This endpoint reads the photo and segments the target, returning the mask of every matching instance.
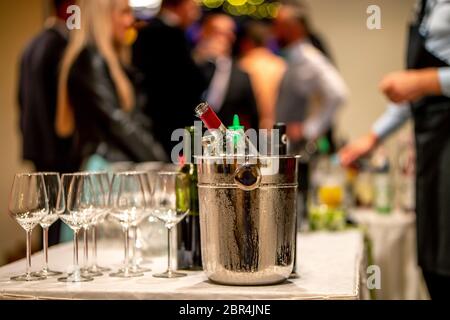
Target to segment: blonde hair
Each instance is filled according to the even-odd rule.
[[[127,47],[114,45],[113,40],[112,13],[116,8],[118,0],[78,0],[77,3],[81,10],[81,29],[71,31],[69,43],[63,58],[59,77],[57,107],[55,128],[58,136],[63,137],[71,136],[75,130],[75,121],[73,109],[69,100],[68,89],[68,80],[70,71],[72,66],[84,48],[93,43],[105,60],[119,96],[121,108],[127,112],[132,110],[134,106],[134,93],[132,85],[122,67],[121,63],[126,63],[123,58],[127,56]]]

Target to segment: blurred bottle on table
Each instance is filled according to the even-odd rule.
[[[345,172],[339,163],[337,157],[328,155],[329,150],[327,141],[323,138],[317,143],[319,154],[316,164],[312,171],[310,197],[309,202],[309,216],[310,228],[313,230],[341,230],[345,228],[346,224],[345,204],[346,194],[346,179]]]
[[[357,207],[370,208],[373,206],[374,198],[373,175],[372,169],[370,164],[370,160],[368,159],[360,159],[358,168],[357,169],[357,176],[355,180],[354,188],[355,204]]]
[[[416,171],[415,160],[416,158],[414,145],[412,139],[407,139],[409,140],[404,140],[399,143],[397,165],[397,176],[398,182],[397,186],[398,194],[398,204],[401,209],[406,212],[414,212],[416,208],[415,203],[415,181]]]
[[[392,211],[393,190],[391,182],[390,169],[390,162],[385,149],[380,147],[374,155],[372,161],[373,168],[374,174],[373,178],[374,188],[374,207],[379,213],[388,214]]]

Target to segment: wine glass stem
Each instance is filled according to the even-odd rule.
[[[127,275],[129,274],[129,228],[124,228],[124,232],[125,248],[125,259],[124,274]]]
[[[44,267],[44,271],[48,271],[48,259],[49,261],[48,254],[48,236],[49,228],[43,228],[43,237],[44,255],[45,260]]]
[[[88,227],[85,227],[84,230],[84,268],[88,268],[88,257],[89,253],[88,248],[89,248],[88,243]]]
[[[137,267],[136,251],[137,239],[137,227],[132,225],[131,230],[133,237],[133,245],[131,249],[132,249],[132,265],[133,267]]]
[[[26,234],[26,252],[27,260],[26,271],[26,275],[27,277],[31,277],[31,241],[32,231],[27,231]]]
[[[97,266],[97,240],[96,229],[96,225],[93,225],[91,230],[93,243],[93,265],[96,266]]]
[[[76,230],[78,231],[74,231],[74,269],[73,273],[75,277],[79,277],[78,257],[78,232],[80,231]]]
[[[169,274],[172,273],[172,256],[171,258],[172,250],[172,228],[168,228],[168,272]]]

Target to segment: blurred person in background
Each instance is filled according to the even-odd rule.
[[[448,194],[450,189],[450,42],[450,0],[433,1],[418,1],[416,19],[411,25],[408,49],[407,70],[393,73],[386,76],[380,84],[380,89],[391,102],[386,111],[375,124],[370,133],[342,149],[340,153],[341,162],[345,165],[350,165],[360,157],[368,153],[410,118],[414,119],[416,146],[416,198],[418,261],[423,273],[432,299],[442,299],[448,297],[448,289],[450,285],[450,198]]]
[[[274,24],[274,28],[277,39],[283,50],[283,54],[288,64],[288,70],[285,75],[282,82],[276,109],[276,122],[285,122],[288,126],[288,135],[293,144],[301,144],[305,141],[314,141],[324,135],[330,130],[337,110],[346,102],[347,94],[346,84],[336,69],[324,55],[310,43],[307,31],[304,24],[305,14],[301,7],[293,4],[282,4]]]
[[[60,137],[74,136],[73,150],[80,162],[83,170],[107,170],[109,163],[132,161],[130,162],[167,161],[164,150],[151,133],[151,123],[140,110],[139,102],[141,101],[138,88],[134,86],[136,78],[127,66],[126,58],[130,49],[126,43],[128,31],[134,21],[132,10],[127,0],[78,0],[78,4],[82,13],[80,30],[71,31],[69,43],[63,58],[59,81],[56,122],[56,131]],[[63,223],[61,231],[61,241],[70,241],[71,231]]]
[[[57,132],[60,137],[74,136],[74,148],[81,161],[83,169],[89,169],[92,159],[101,158],[108,163],[128,161],[134,162],[161,161],[167,160],[164,150],[151,133],[151,124],[141,111],[139,90],[135,85],[135,77],[126,60],[127,53],[130,49],[126,42],[127,32],[134,22],[132,10],[127,0],[78,0],[81,11],[81,29],[71,32],[70,40],[63,60],[59,83],[59,91],[56,124]]]
[[[212,106],[225,125],[232,125],[234,115],[238,115],[243,126],[247,129],[253,128],[257,130],[259,126],[259,120],[255,97],[253,91],[250,80],[249,75],[242,70],[237,62],[233,60],[232,53],[234,44],[236,40],[236,25],[232,17],[222,13],[210,13],[204,19],[201,28],[199,41],[195,49],[195,59],[201,68],[209,85],[204,95],[205,100]]]
[[[273,53],[269,48],[269,43],[271,35],[270,26],[262,22],[253,20],[244,24],[243,33],[239,46],[241,55],[240,64],[241,68],[249,74],[255,94],[260,118],[259,127],[262,129],[272,129],[275,123],[275,109],[281,82],[287,67],[285,61]]]
[[[153,121],[157,138],[162,144],[167,154],[170,155],[172,150],[176,143],[171,141],[172,132],[177,129],[192,125],[195,120],[193,110],[201,101],[201,96],[206,88],[206,82],[200,70],[192,59],[190,45],[186,37],[186,30],[200,18],[201,13],[198,3],[194,0],[163,0],[160,13],[148,25],[141,29],[133,49],[133,64],[145,75],[145,89],[148,96],[148,102],[145,108],[145,112]]]
[[[308,217],[307,207],[309,191],[309,160],[310,153],[309,148],[311,144],[315,146],[318,139],[327,135],[331,153],[333,149],[332,126],[337,110],[346,102],[347,94],[346,84],[336,69],[323,53],[312,45],[308,37],[309,35],[305,25],[306,14],[302,6],[294,2],[281,5],[274,23],[274,31],[288,65],[288,69],[283,78],[276,107],[276,122],[284,122],[287,126],[287,134],[291,144],[289,152],[303,156],[299,166],[299,188],[301,199],[299,203],[300,222]]]
[[[61,140],[56,134],[54,128],[56,109],[58,74],[62,57],[68,41],[69,32],[66,26],[67,8],[75,1],[63,0],[54,0],[55,15],[48,19],[44,30],[31,41],[21,58],[19,84],[20,127],[23,135],[23,158],[33,162],[37,171],[68,172],[74,168],[68,157],[71,144],[70,138]]]
[[[307,35],[308,41],[324,55],[328,58],[329,61],[333,63],[334,61],[330,51],[320,34],[315,31],[312,26],[309,19],[309,7],[304,1],[300,0],[285,0],[282,2],[287,4],[292,3],[304,12],[302,21]]]
[[[71,142],[70,135],[65,139],[58,138],[54,128],[56,110],[58,74],[61,60],[68,41],[68,30],[66,26],[67,8],[75,2],[68,0],[53,0],[55,14],[46,21],[44,30],[39,33],[30,43],[25,50],[20,60],[19,87],[18,97],[20,116],[20,127],[22,135],[22,159],[32,161],[37,172],[55,172],[64,173],[76,171],[79,165],[70,158]],[[50,228],[49,235],[49,246],[59,242],[59,221]]]

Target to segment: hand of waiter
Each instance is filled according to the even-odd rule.
[[[401,104],[407,102],[413,102],[418,100],[427,95],[440,95],[442,91],[437,68],[429,68],[427,69],[402,71],[389,74],[384,78],[380,84],[381,91],[386,95],[388,99],[395,103],[399,104],[399,107],[404,108],[406,104]],[[345,166],[349,166],[361,157],[371,152],[377,145],[380,139],[374,131],[360,138],[356,141],[346,146],[339,152],[341,163]]]
[[[349,144],[339,151],[339,155],[341,164],[347,167],[352,165],[355,161],[367,154],[371,152],[376,146],[379,139],[375,133],[372,132],[368,134],[361,137],[353,143]]]
[[[437,68],[426,68],[428,69],[414,70],[410,70],[395,72],[388,75],[381,82],[380,87],[381,91],[386,95],[388,99],[395,103],[414,102],[427,95],[441,95],[441,89],[438,72]]]

